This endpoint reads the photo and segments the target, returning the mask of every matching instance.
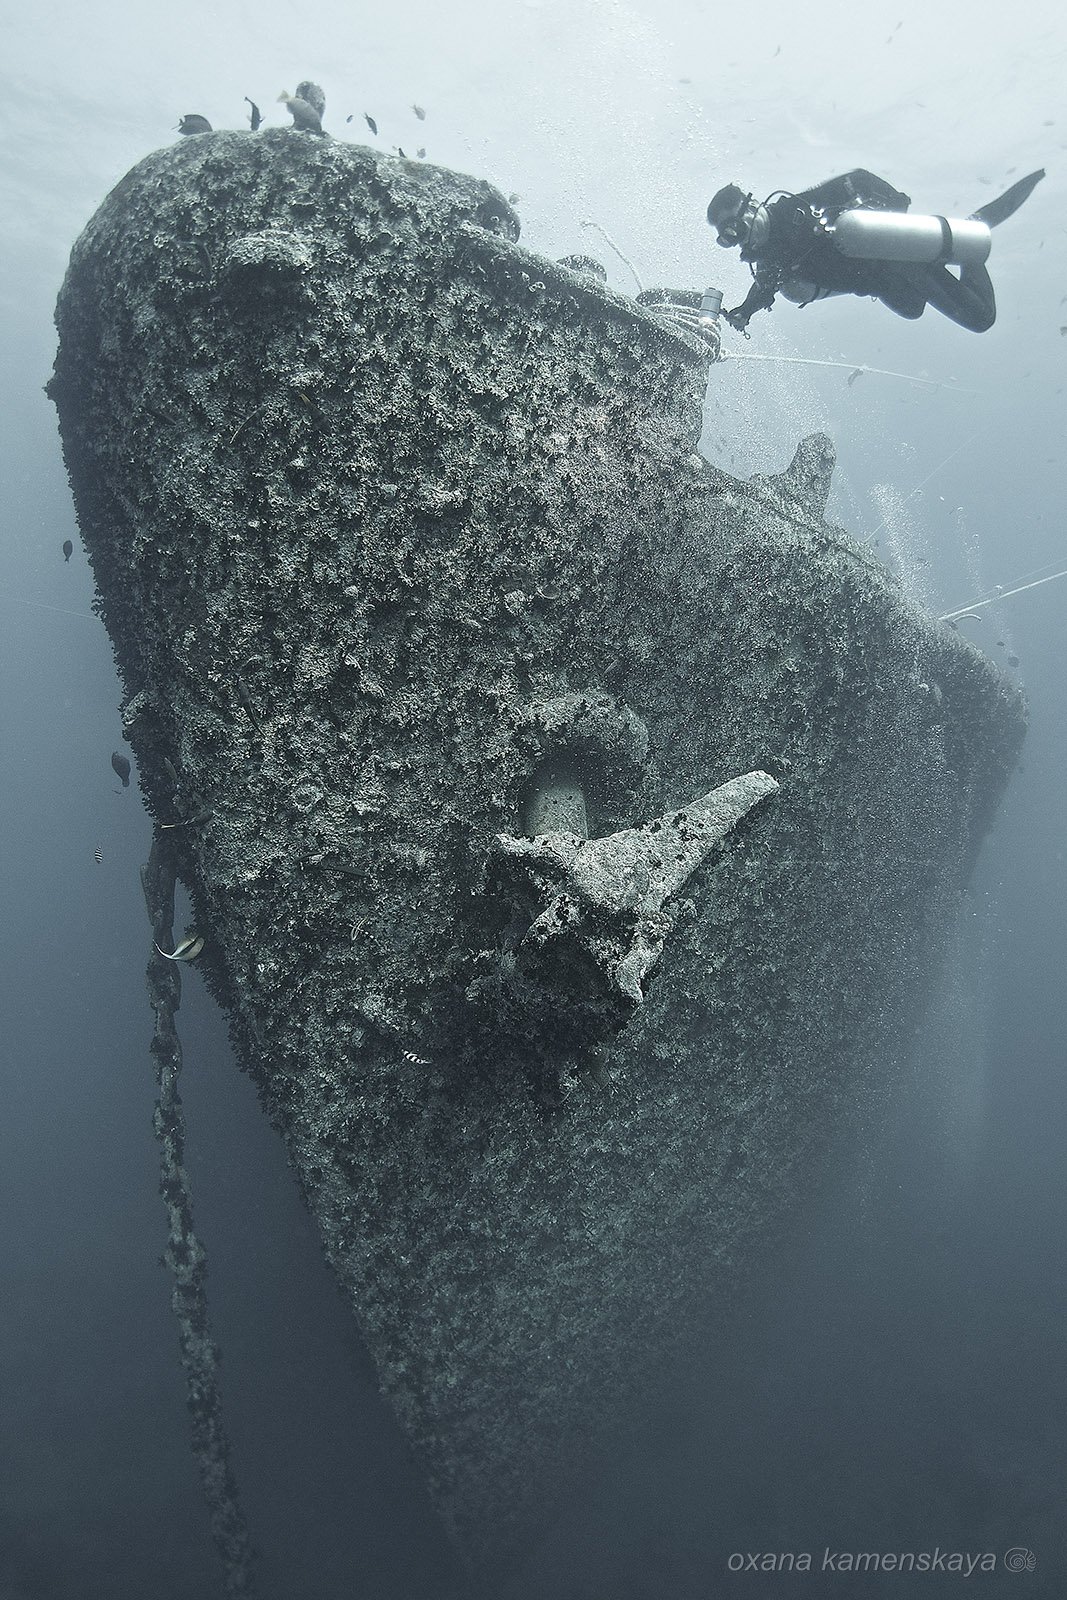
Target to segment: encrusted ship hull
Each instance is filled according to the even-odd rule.
[[[522,250],[514,212],[484,183],[294,130],[205,134],[147,158],[120,183],[78,241],[60,300],[55,396],[76,506],[126,693],[124,716],[147,805],[171,844],[205,942],[198,964],[230,1019],[235,1050],[276,1125],[394,1407],[421,1457],[442,1513],[471,1562],[493,1571],[542,1526],[603,1417],[618,1414],[791,1205],[891,1083],[974,856],[1023,737],[1022,705],[973,649],[920,614],[879,567],[823,519],[833,458],[827,440],[806,440],[786,472],[739,484],[697,453],[710,353],[696,338],[580,274]]]

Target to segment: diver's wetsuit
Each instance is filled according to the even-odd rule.
[[[836,250],[829,229],[843,210],[855,208],[907,211],[911,198],[865,169],[856,169],[800,193],[783,197],[768,203],[769,234],[762,244],[742,247],[741,258],[754,266],[755,281],[744,301],[726,316],[741,330],[756,311],[770,308],[778,292],[802,304],[827,295],[846,293],[875,297],[901,317],[920,318],[928,303],[968,330],[982,332],[992,326],[996,313],[993,285],[984,265],[962,267],[958,278],[942,264],[918,264],[847,259]]]

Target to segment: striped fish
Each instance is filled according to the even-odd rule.
[[[200,954],[204,946],[205,940],[194,930],[190,930],[185,937],[178,944],[172,953],[164,952],[156,942],[155,947],[164,959],[186,962],[191,962]]]

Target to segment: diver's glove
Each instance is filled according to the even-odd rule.
[[[751,337],[747,328],[748,318],[740,306],[731,311],[723,312],[723,318],[732,328],[741,333],[747,338]]]

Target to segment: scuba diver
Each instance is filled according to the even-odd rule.
[[[742,333],[754,312],[771,307],[778,293],[802,306],[814,300],[845,293],[875,297],[902,318],[918,319],[928,304],[969,331],[984,332],[995,323],[996,310],[993,286],[985,265],[991,243],[990,230],[1015,212],[1045,174],[1043,168],[1017,181],[1005,193],[962,220],[907,214],[911,198],[865,169],[856,169],[797,194],[778,191],[761,204],[734,183],[719,190],[708,205],[707,217],[722,247],[741,246],[741,257],[752,268],[754,284],[743,302],[723,317]]]

